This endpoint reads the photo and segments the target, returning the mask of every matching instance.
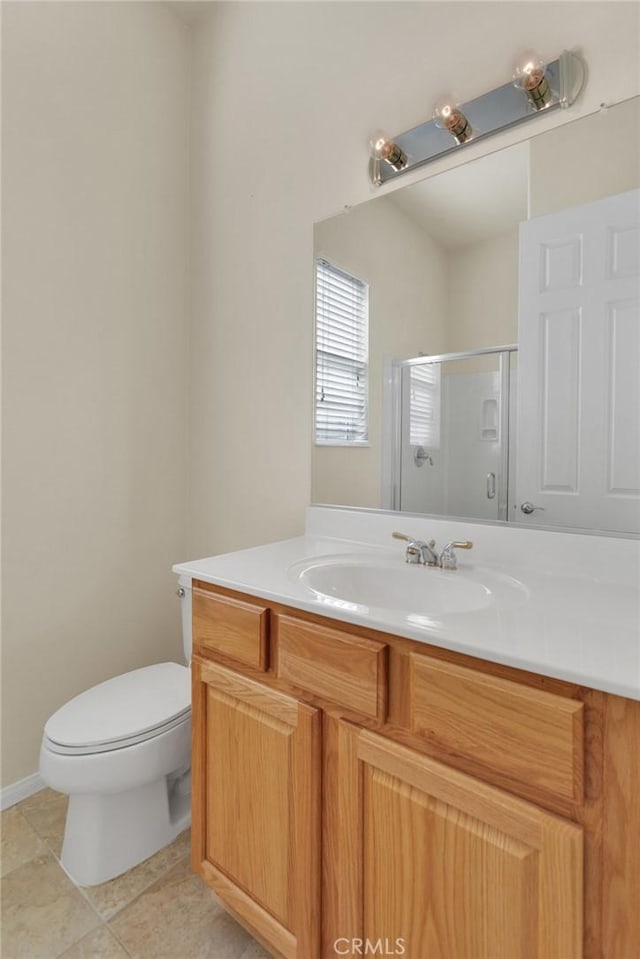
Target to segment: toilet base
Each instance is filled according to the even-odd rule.
[[[70,796],[61,859],[62,866],[75,883],[82,886],[90,886],[105,882],[125,872],[152,855],[171,842],[190,825],[190,772],[180,775],[174,774],[120,793],[77,793]]]

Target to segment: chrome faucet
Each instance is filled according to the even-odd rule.
[[[400,539],[408,543],[405,554],[407,563],[431,566],[435,566],[439,565],[439,558],[435,550],[435,540],[431,540],[426,542],[395,531],[392,535],[395,539]]]
[[[435,549],[436,543],[433,539],[426,542],[395,531],[392,536],[408,543],[405,554],[407,563],[453,570],[457,569],[457,557],[454,549],[471,549],[474,544],[470,541],[452,541],[447,544],[439,555]]]

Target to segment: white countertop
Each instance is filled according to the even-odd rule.
[[[636,540],[521,529],[353,511],[313,507],[308,512],[306,536],[173,566],[176,573],[338,620],[348,622],[619,695],[640,700],[640,591],[638,577],[640,545]],[[469,612],[448,614],[437,618],[351,603],[315,594],[298,579],[297,570],[324,557],[366,556],[404,565],[404,544],[390,540],[389,531],[398,527],[427,540],[432,533],[440,543],[473,535],[474,553],[459,553],[459,571],[489,570],[493,575],[515,577],[525,586],[525,599],[509,608],[490,607]],[[438,569],[420,569],[424,576],[457,576]],[[335,535],[337,529],[348,535],[341,539]]]

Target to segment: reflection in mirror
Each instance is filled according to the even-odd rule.
[[[368,444],[357,447],[314,445],[312,461],[313,502],[481,518],[505,518],[527,525],[556,525],[619,531],[640,531],[640,483],[638,353],[638,193],[629,193],[640,186],[640,97],[375,199],[314,226],[315,254],[369,284]],[[412,436],[407,404],[412,390],[411,372],[434,364],[405,363],[426,356],[484,351],[512,344],[519,346],[500,371],[499,353],[453,360],[439,367],[439,448],[432,450],[435,425],[420,444],[416,416]],[[426,403],[426,384],[413,372],[413,393]],[[596,202],[622,193],[628,194],[614,209]],[[425,477],[435,478],[440,469],[439,484],[425,491]],[[477,458],[481,483],[468,477]],[[505,395],[505,367],[512,368],[511,383]],[[469,410],[459,409],[467,383]],[[613,285],[596,289],[595,274]],[[595,254],[593,233],[605,238]]]
[[[394,400],[399,406],[400,415],[397,481],[393,487],[394,508],[415,513],[472,517],[488,520],[507,520],[509,493],[513,489],[515,454],[515,437],[509,435],[509,423],[515,423],[515,374],[510,358],[518,351],[514,349],[488,353],[447,354],[444,358],[429,358],[394,364]]]

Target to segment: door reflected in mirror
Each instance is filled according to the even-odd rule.
[[[314,226],[314,254],[369,285],[368,445],[314,445],[312,459],[312,502],[582,529],[640,532],[639,242],[640,98],[634,99],[370,201]],[[448,354],[457,356],[434,364],[429,358]]]

